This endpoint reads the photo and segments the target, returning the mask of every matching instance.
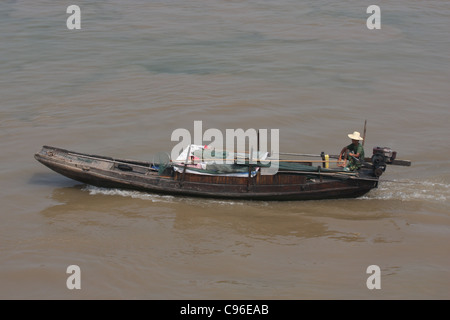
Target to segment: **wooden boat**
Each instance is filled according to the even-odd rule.
[[[163,168],[160,163],[121,159],[80,153],[43,145],[41,151],[35,154],[35,158],[40,162],[51,169],[67,177],[83,183],[95,186],[109,188],[133,189],[148,192],[184,196],[206,197],[232,199],[263,200],[310,200],[360,197],[379,185],[379,177],[386,168],[386,164],[410,165],[410,161],[400,160],[394,160],[381,152],[373,155],[357,172],[345,172],[341,170],[327,169],[320,166],[312,166],[312,163],[302,163],[300,167],[296,166],[296,162],[286,161],[275,175],[261,175],[261,170],[255,171],[256,165],[249,163],[243,165],[249,173],[239,176],[232,176],[224,174],[197,174],[189,171],[187,163],[176,165],[171,164]]]

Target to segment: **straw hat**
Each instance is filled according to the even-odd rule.
[[[364,140],[360,135],[360,133],[356,131],[354,132],[352,133],[354,134],[348,134],[348,137],[353,140]]]

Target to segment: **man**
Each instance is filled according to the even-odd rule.
[[[364,151],[363,147],[359,142],[363,140],[359,132],[356,131],[352,134],[348,134],[348,138],[352,139],[352,143],[341,150],[340,155],[340,159],[347,160],[344,169],[346,171],[351,171],[358,170],[361,166],[361,165],[364,160]]]

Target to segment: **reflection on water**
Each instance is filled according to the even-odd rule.
[[[275,202],[209,199],[182,197],[146,193],[138,191],[100,188],[87,185],[79,185],[54,189],[51,198],[59,204],[44,209],[41,213],[52,221],[62,221],[61,216],[79,213],[86,217],[86,212],[97,212],[81,224],[95,224],[95,218],[99,215],[113,215],[118,223],[123,219],[137,219],[152,220],[164,217],[172,222],[171,227],[180,232],[196,233],[204,231],[210,234],[214,229],[218,232],[233,232],[254,239],[262,239],[282,244],[291,244],[303,238],[325,237],[345,241],[364,241],[364,237],[356,232],[348,233],[330,229],[323,219],[335,219],[353,221],[360,221],[388,219],[395,210],[417,210],[417,202],[425,199],[436,201],[438,205],[449,197],[450,191],[448,184],[426,181],[422,182],[406,181],[381,182],[381,187],[358,199],[294,202]],[[47,175],[36,175],[30,180],[34,183],[50,185],[61,181]],[[359,210],[351,210],[352,204]],[[387,240],[377,239],[382,242]]]
[[[92,225],[108,216],[115,218],[104,220],[109,222],[113,221],[115,226],[126,225],[132,221],[150,225],[154,222],[159,223],[164,220],[167,228],[172,228],[178,235],[191,239],[196,233],[212,235],[232,233],[241,236],[245,239],[266,241],[282,245],[292,245],[303,239],[323,237],[343,241],[364,241],[364,236],[356,232],[351,232],[330,228],[328,219],[336,219],[356,222],[361,221],[386,219],[390,216],[377,206],[368,206],[362,210],[354,212],[348,210],[348,202],[357,200],[343,200],[292,202],[229,201],[223,200],[167,196],[127,190],[98,188],[93,186],[79,185],[81,186],[54,189],[51,198],[58,203],[41,211],[50,223],[68,223],[67,217],[84,217],[79,225]]]
[[[48,172],[33,173],[27,182],[33,185],[38,185],[56,187],[73,186],[79,184],[79,182],[73,180],[60,175],[50,171]]]
[[[196,233],[204,231],[208,234],[214,234],[213,230],[223,233],[231,232],[254,239],[261,239],[288,244],[299,240],[288,240],[336,235],[336,232],[329,230],[325,223],[315,221],[313,217],[295,209],[292,204],[285,205],[282,203],[270,204],[266,202],[236,201],[228,201],[209,199],[196,199],[180,197],[165,196],[134,191],[100,188],[82,185],[74,187],[55,188],[52,193],[51,198],[58,203],[41,211],[42,215],[46,217],[50,223],[65,223],[68,216],[72,217],[78,215],[87,218],[90,211],[92,216],[81,224],[94,224],[98,216],[113,215],[117,224],[125,223],[129,219],[138,219],[145,223],[150,223],[163,217],[172,221],[172,227],[181,233]]]

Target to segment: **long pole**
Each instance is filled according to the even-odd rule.
[[[185,163],[184,164],[183,171],[181,177],[180,186],[182,186],[182,184],[184,181],[186,170],[187,164],[189,159],[191,147],[191,144],[188,149],[188,150]]]
[[[364,126],[363,139],[362,146],[364,146],[366,135],[366,130],[367,120],[365,120]]]
[[[273,154],[284,155],[297,156],[314,157],[321,157],[321,155],[319,154],[307,154],[291,153],[286,153],[280,152],[282,153],[275,153]]]
[[[322,160],[300,160],[280,159],[256,159],[250,158],[252,159],[248,161],[263,162],[283,162],[302,163],[321,163],[324,161]],[[225,159],[215,158],[206,158],[201,161],[225,161]],[[196,161],[201,162],[199,158],[198,160],[191,160],[194,165]],[[175,163],[178,162],[182,163],[183,161],[182,160],[176,161],[176,160],[171,162]],[[241,159],[245,159],[243,158],[236,158],[235,161]],[[338,162],[337,160],[335,161],[330,160],[330,162]],[[181,165],[184,167],[185,164]]]

